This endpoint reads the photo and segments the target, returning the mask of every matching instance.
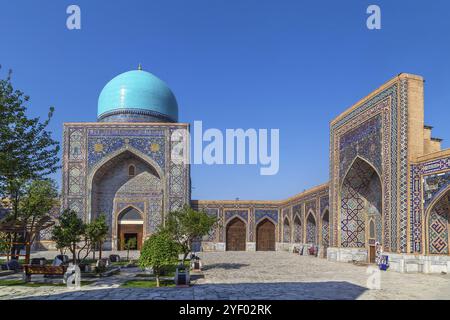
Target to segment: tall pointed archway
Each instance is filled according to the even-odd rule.
[[[294,227],[293,234],[294,240],[293,238],[294,243],[299,243],[303,242],[303,233],[301,221],[300,217],[297,214],[294,219]]]
[[[164,183],[160,171],[136,153],[129,150],[125,150],[113,155],[99,165],[90,177],[91,185],[89,194],[90,212],[90,220],[94,219],[100,215],[105,215],[107,222],[110,227],[110,237],[111,249],[117,249],[121,247],[121,242],[119,228],[120,221],[119,217],[123,210],[131,206],[137,209],[142,215],[142,238],[155,231],[157,226],[162,222],[162,214],[164,194]]]
[[[382,246],[383,240],[382,193],[381,180],[379,175],[371,164],[357,156],[352,164],[347,173],[343,181],[341,188],[341,203],[340,214],[341,236],[340,242],[342,247],[353,248],[366,248],[368,251],[369,260],[374,260],[375,246],[377,242]],[[369,227],[372,220],[372,226],[372,233]]]
[[[306,222],[306,242],[312,244],[317,244],[317,226],[315,218],[313,213],[311,211],[308,215]]]
[[[289,219],[288,217],[285,217],[283,225],[283,242],[288,243],[292,242],[291,241],[291,229]]]

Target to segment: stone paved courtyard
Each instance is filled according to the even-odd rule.
[[[63,287],[39,287],[33,288],[20,286],[0,287],[0,299],[103,299],[231,299],[235,300],[250,299],[359,299],[450,299],[450,275],[403,274],[392,272],[382,272],[381,290],[370,290],[366,288],[367,276],[366,267],[343,263],[331,262],[317,258],[300,256],[285,252],[223,252],[221,253],[200,253],[204,266],[203,278],[196,279],[190,288],[163,288],[155,289],[119,288],[120,284],[132,278],[140,271],[136,268],[123,270],[120,275],[100,279],[94,284],[83,286],[79,291],[71,291]]]

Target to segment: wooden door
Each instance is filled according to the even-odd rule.
[[[376,247],[372,245],[370,245],[369,248],[369,263],[375,263],[376,249]]]
[[[258,224],[256,234],[257,232],[256,250],[259,251],[275,251],[275,226],[270,220],[266,219],[265,220]]]
[[[234,218],[233,220],[229,222],[226,228],[226,251],[246,251],[246,226],[244,222],[238,218]]]

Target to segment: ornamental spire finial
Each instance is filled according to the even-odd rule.
[[[142,67],[141,63],[139,63],[138,68],[138,70],[142,71]]]

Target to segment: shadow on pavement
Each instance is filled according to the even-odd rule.
[[[84,290],[52,294],[38,295],[17,299],[36,300],[150,300],[156,299],[161,300],[235,300],[239,299],[252,300],[355,300],[364,293],[368,289],[345,281],[329,281],[325,282],[303,282],[257,283],[210,284],[199,284],[186,288],[104,288]]]
[[[250,266],[249,264],[233,263],[217,263],[213,264],[210,264],[206,265],[202,268],[204,272],[206,270],[217,269],[223,269],[227,270],[234,269],[241,269],[239,268]]]

